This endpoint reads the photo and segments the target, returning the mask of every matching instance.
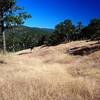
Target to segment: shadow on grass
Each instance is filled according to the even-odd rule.
[[[80,55],[81,56],[88,55],[97,51],[100,51],[100,43],[93,43],[95,44],[86,45],[88,46],[83,46],[72,48],[67,50],[67,54],[68,53],[72,55]]]
[[[5,61],[1,60],[0,59],[0,64],[7,64]]]

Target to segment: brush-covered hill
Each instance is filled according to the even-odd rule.
[[[53,29],[42,28],[34,27],[23,26],[19,26],[18,28],[18,26],[14,28],[14,30],[17,34],[20,33],[21,34],[25,32],[32,32],[34,34],[49,34],[53,32]]]
[[[12,52],[13,51],[18,51],[32,47],[40,46],[40,45],[44,44],[44,43],[53,32],[53,29],[39,28],[35,28],[24,26],[20,26],[18,27],[19,26],[12,28],[14,29],[8,30],[6,32],[6,36],[7,50]],[[1,44],[0,48],[4,47],[1,45],[4,43],[1,43]]]

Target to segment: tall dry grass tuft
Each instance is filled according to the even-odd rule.
[[[10,80],[3,82],[1,82],[0,87],[0,100],[98,100],[100,99],[99,95],[97,96],[96,92],[98,88],[96,88],[96,83],[94,81],[90,81],[85,79],[74,79],[64,83],[63,82],[61,83],[55,83],[57,84],[50,82],[52,83],[45,82],[47,81],[43,81],[40,79],[41,80],[27,79],[19,79],[17,80]]]

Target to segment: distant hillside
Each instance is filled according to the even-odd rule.
[[[41,29],[41,30],[51,33],[55,30],[54,29],[42,28]]]
[[[10,51],[18,51],[24,49],[26,49],[32,47],[43,45],[45,41],[47,41],[49,37],[53,32],[53,29],[42,28],[32,27],[22,26],[18,26],[16,27],[12,28],[14,29],[8,30],[6,32],[6,38],[7,50]],[[1,40],[1,44],[0,48],[3,48],[2,42]]]
[[[27,33],[40,34],[49,34],[53,33],[53,29],[42,28],[32,27],[34,28],[30,27],[24,26],[18,26],[20,27],[15,27],[12,31],[18,34],[20,33],[21,34],[26,33],[29,32]]]

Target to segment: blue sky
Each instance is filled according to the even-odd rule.
[[[32,15],[32,18],[27,20],[25,23],[26,26],[34,27],[49,28],[54,28],[56,24],[57,24],[62,21],[66,19],[71,19],[75,25],[76,24],[78,23],[76,22],[82,21],[84,25],[87,25],[88,24],[90,19],[95,18],[100,18],[100,0],[17,0],[17,5],[24,7],[25,11],[26,11]]]

